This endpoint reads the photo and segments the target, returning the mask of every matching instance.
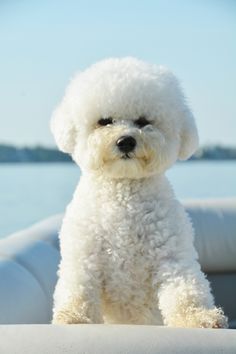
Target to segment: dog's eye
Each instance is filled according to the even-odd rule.
[[[102,119],[98,120],[98,124],[101,126],[105,126],[109,124],[113,124],[113,120],[110,116],[109,118],[100,118]]]
[[[135,122],[135,126],[136,124],[139,128],[143,128],[143,127],[150,124],[150,123],[144,116],[140,116],[142,117],[139,117],[139,119],[135,120],[134,124]]]

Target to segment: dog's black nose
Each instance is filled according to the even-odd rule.
[[[125,153],[129,153],[129,152],[133,151],[136,145],[136,140],[131,136],[122,136],[117,140],[116,144],[121,152]]]

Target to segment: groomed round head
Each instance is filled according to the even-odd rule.
[[[63,151],[71,154],[73,158],[83,170],[109,175],[113,178],[141,178],[162,173],[178,159],[186,159],[192,155],[198,146],[198,138],[196,126],[191,112],[187,106],[181,89],[177,80],[173,74],[164,67],[148,64],[134,58],[124,58],[120,59],[110,59],[99,62],[76,76],[70,84],[61,103],[54,113],[51,122],[52,131],[59,148]]]

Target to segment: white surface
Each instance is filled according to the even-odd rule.
[[[205,272],[236,272],[236,198],[224,199],[200,200],[186,201],[185,204],[192,220],[195,230],[195,245],[197,249],[201,266]]]
[[[122,325],[118,326],[94,325],[74,325],[60,326],[46,325],[16,326],[0,326],[0,352],[6,354],[95,354],[203,354],[236,354],[236,331],[232,330],[186,329],[180,329],[152,326],[130,326]]]
[[[30,228],[19,232],[7,238],[0,240],[0,323],[49,323],[51,319],[52,305],[52,297],[57,276],[56,277],[57,266],[60,258],[57,242],[57,234],[61,220],[61,216],[55,216],[37,224]]]

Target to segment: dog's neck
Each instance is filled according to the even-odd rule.
[[[145,195],[149,197],[157,193],[160,197],[165,199],[173,195],[172,189],[165,175],[156,175],[145,178],[135,179],[124,178],[120,179],[111,178],[107,176],[103,175],[99,175],[90,173],[84,173],[80,181],[85,183],[90,188],[97,192],[102,191],[103,194],[106,193],[110,196],[120,194],[128,196],[129,195],[133,195],[137,193]],[[169,191],[169,193],[166,192]]]

